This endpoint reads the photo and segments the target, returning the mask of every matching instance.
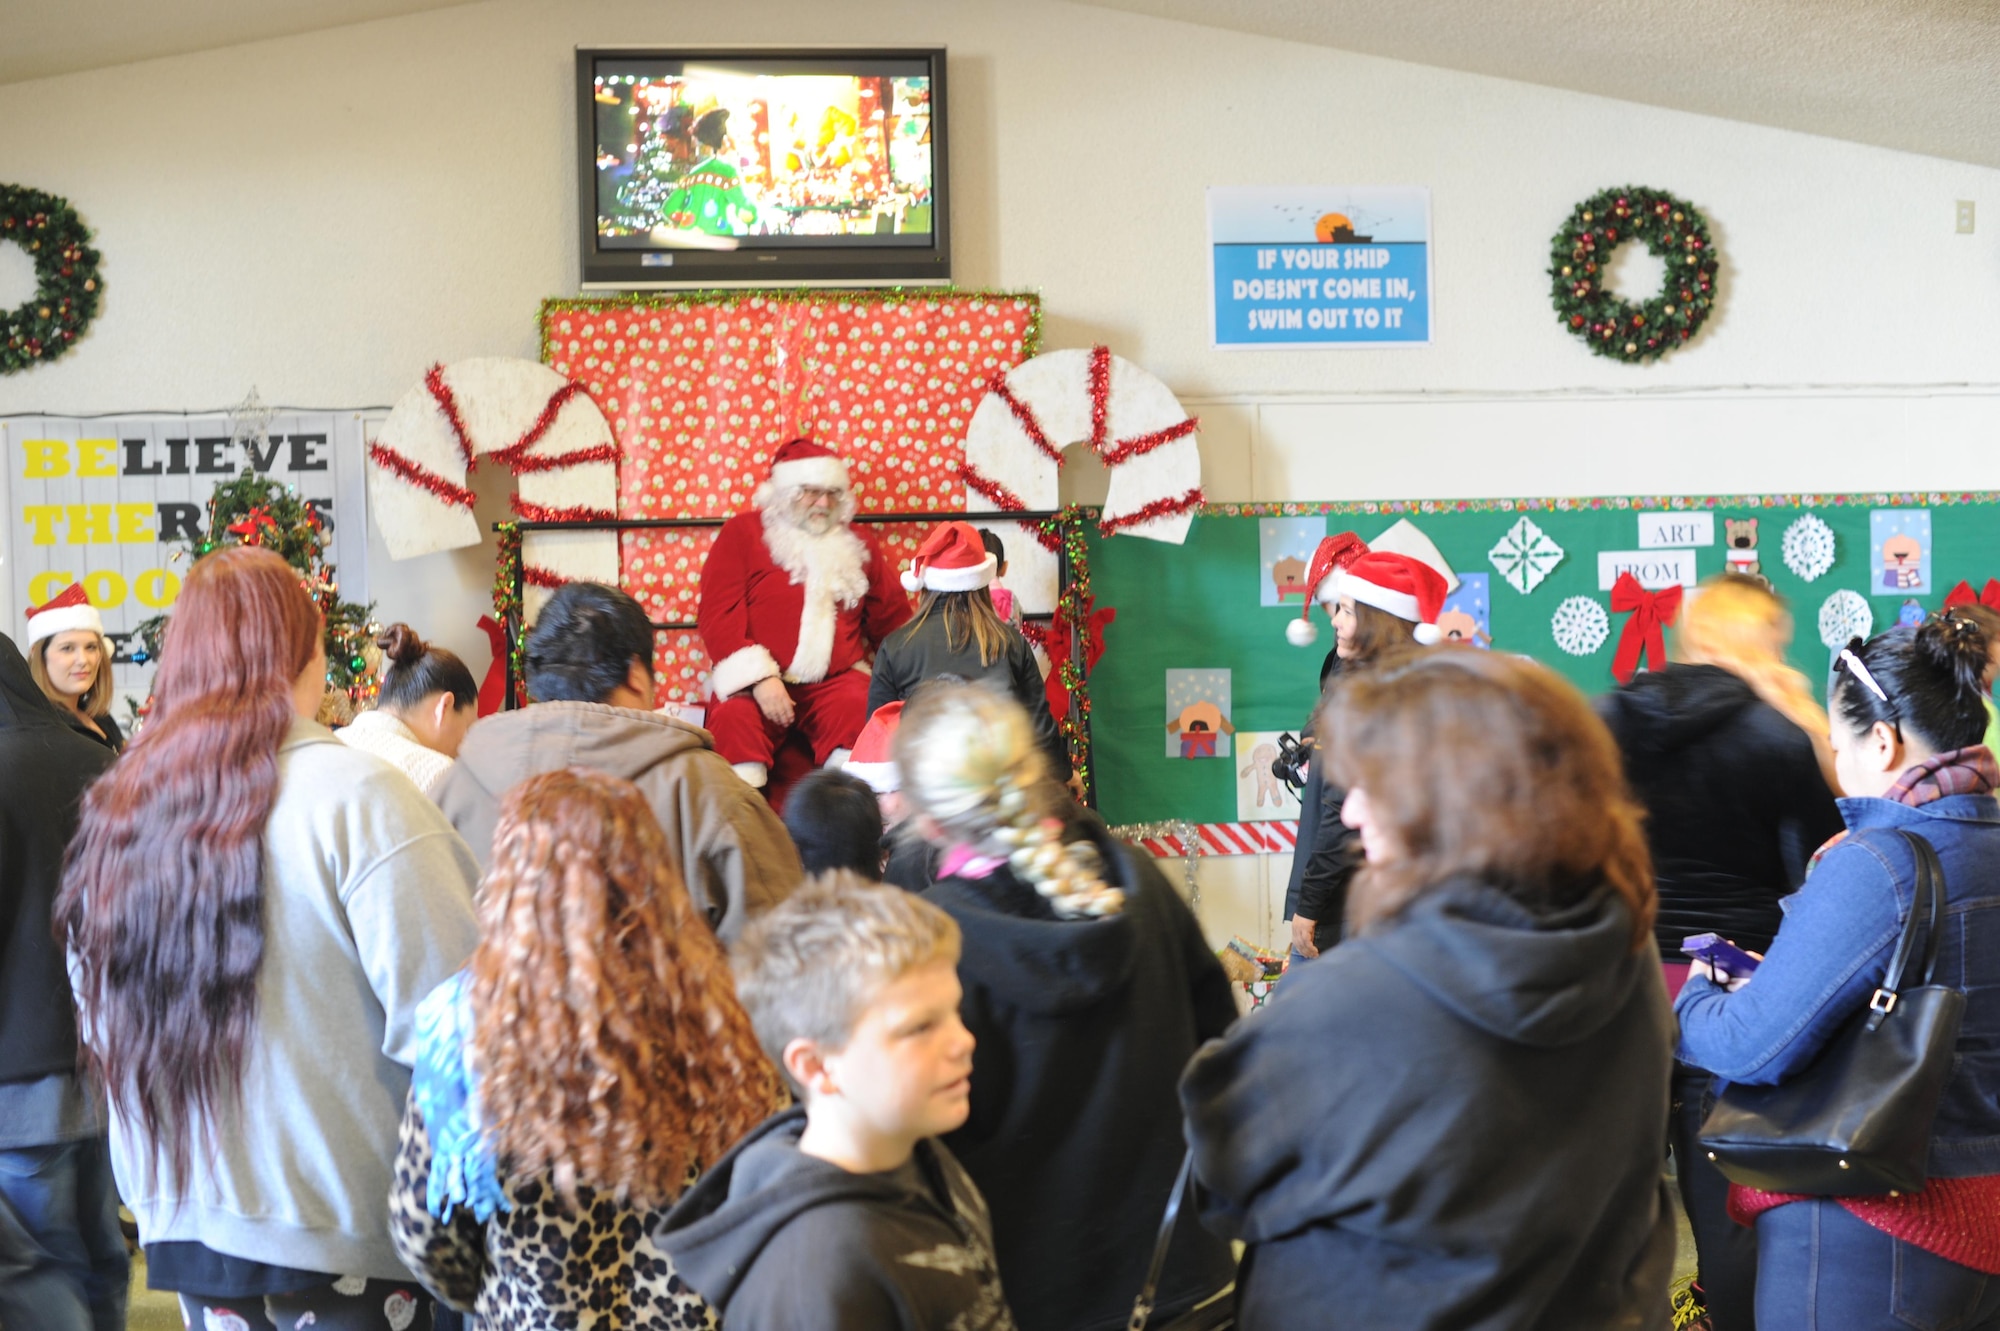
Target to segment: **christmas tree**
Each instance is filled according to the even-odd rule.
[[[341,601],[335,567],[325,561],[327,533],[320,515],[293,487],[246,469],[236,478],[218,483],[208,503],[205,529],[196,541],[183,543],[176,560],[186,554],[194,561],[227,546],[252,545],[275,551],[300,572],[301,582],[323,615],[329,693],[344,697],[348,707],[335,709],[336,720],[351,715],[352,706],[374,696],[378,689],[372,640],[378,627],[371,622],[373,605]],[[153,617],[138,626],[139,647],[132,655],[139,662],[159,659],[168,615]]]

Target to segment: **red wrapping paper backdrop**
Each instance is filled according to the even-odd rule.
[[[835,447],[847,461],[861,511],[963,512],[965,491],[958,476],[969,419],[991,380],[1032,354],[1040,316],[1036,296],[964,293],[715,293],[697,298],[547,301],[542,310],[543,359],[552,369],[582,383],[608,419],[620,447],[618,511],[621,517],[725,517],[748,509],[775,447],[801,433]],[[692,621],[698,604],[698,577],[715,531],[621,533],[621,581],[656,621]],[[695,632],[660,634],[655,662],[661,702],[703,702],[710,663]],[[914,523],[871,527],[900,567],[926,530]]]

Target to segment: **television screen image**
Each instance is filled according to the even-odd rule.
[[[840,236],[851,244],[928,246],[932,239],[936,190],[930,62],[856,60],[837,73],[800,69],[801,61],[672,61],[599,57],[591,82],[595,132],[596,234],[601,249],[709,248],[717,238],[753,245]]]

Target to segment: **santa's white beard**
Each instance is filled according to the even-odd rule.
[[[815,682],[825,677],[830,659],[838,611],[858,605],[868,592],[866,549],[846,523],[854,511],[851,496],[832,509],[798,517],[785,494],[768,498],[761,508],[765,544],[774,562],[788,574],[791,582],[805,590],[797,650],[784,674],[794,682]]]

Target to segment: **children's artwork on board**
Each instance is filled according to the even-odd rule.
[[[1921,625],[1926,617],[1927,612],[1920,602],[1912,598],[1904,601],[1899,610],[1897,621],[1898,626],[1907,627],[1915,627]]]
[[[1442,643],[1465,643],[1484,649],[1492,647],[1489,575],[1483,572],[1460,574],[1460,587],[1445,600],[1438,622]]]
[[[1876,509],[1870,513],[1871,567],[1875,570],[1873,594],[1924,593],[1932,589],[1932,532],[1930,511],[1925,508],[1907,509]]]
[[[1266,607],[1282,606],[1294,600],[1303,604],[1307,597],[1306,578],[1315,549],[1328,532],[1325,516],[1261,519],[1258,526],[1261,580],[1259,604]]]
[[[1227,669],[1168,669],[1166,673],[1165,755],[1170,758],[1215,758],[1232,756],[1231,739],[1235,729],[1231,720],[1231,671]]]
[[[1238,821],[1280,821],[1297,819],[1301,812],[1300,802],[1290,787],[1275,774],[1274,767],[1280,756],[1280,732],[1242,732],[1235,736],[1239,765],[1236,784]]]
[[[1757,550],[1759,519],[1752,517],[1744,519],[1725,518],[1726,544],[1725,554],[1726,566],[1729,572],[1752,576],[1760,575],[1761,563]]]

